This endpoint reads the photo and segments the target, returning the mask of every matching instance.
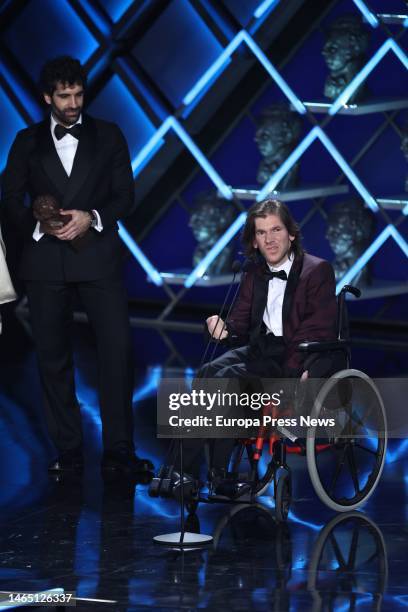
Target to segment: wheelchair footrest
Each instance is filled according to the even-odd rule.
[[[254,496],[252,492],[244,494],[236,498],[232,498],[227,496],[221,495],[217,495],[215,494],[209,495],[205,501],[216,503],[233,503],[237,504],[242,503],[253,503],[255,500]]]

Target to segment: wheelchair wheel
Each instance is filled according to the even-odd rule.
[[[335,516],[320,532],[311,554],[308,570],[307,591],[313,592],[317,610],[326,609],[330,600],[330,609],[345,609],[344,600],[350,597],[372,597],[370,609],[381,610],[381,598],[387,587],[388,574],[387,550],[385,541],[380,529],[369,517],[355,511],[351,511],[347,513]],[[350,602],[348,609],[358,609],[358,599]]]
[[[313,406],[311,418],[335,418],[335,428],[325,427],[326,432],[322,434],[323,429],[312,426],[308,427],[306,446],[307,465],[311,480],[316,493],[323,503],[335,511],[344,512],[356,509],[362,505],[374,491],[380,478],[384,465],[387,443],[387,425],[384,407],[381,397],[375,385],[367,375],[358,370],[350,369],[338,372],[324,383],[317,396]]]
[[[290,476],[288,472],[284,472],[279,478],[277,483],[275,497],[275,512],[276,518],[279,522],[283,522],[287,520],[288,515],[290,507],[291,499],[291,483]]]

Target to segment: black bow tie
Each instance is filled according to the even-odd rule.
[[[278,278],[286,282],[288,278],[286,273],[285,270],[280,270],[278,271],[265,271],[264,275],[268,280],[268,281],[274,278]]]
[[[66,134],[70,134],[71,135],[75,138],[79,140],[81,129],[81,124],[78,123],[73,126],[74,127],[68,128],[60,124],[56,124],[54,129],[54,133],[57,140],[61,140]]]

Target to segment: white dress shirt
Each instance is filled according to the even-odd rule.
[[[282,311],[283,302],[287,281],[277,278],[272,278],[269,281],[267,302],[263,317],[263,321],[267,329],[267,333],[272,333],[276,336],[283,336]],[[290,255],[288,259],[283,264],[278,267],[274,267],[268,264],[269,269],[273,272],[277,271],[284,270],[288,277],[293,262],[294,256]]]
[[[67,175],[70,176],[72,169],[78,145],[78,139],[68,134],[59,140],[55,136],[54,130],[57,123],[51,113],[51,121],[50,126],[52,138],[58,155]],[[41,239],[44,234],[40,230],[40,222],[37,222],[33,235],[33,239],[37,241]],[[100,232],[103,228],[99,213],[95,210],[93,210],[97,218],[97,225],[92,229],[94,229]],[[82,124],[82,116],[81,114],[76,124]]]

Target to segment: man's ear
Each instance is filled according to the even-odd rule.
[[[45,102],[49,105],[51,104],[52,100],[51,96],[47,95],[49,94],[43,93],[43,97]]]

